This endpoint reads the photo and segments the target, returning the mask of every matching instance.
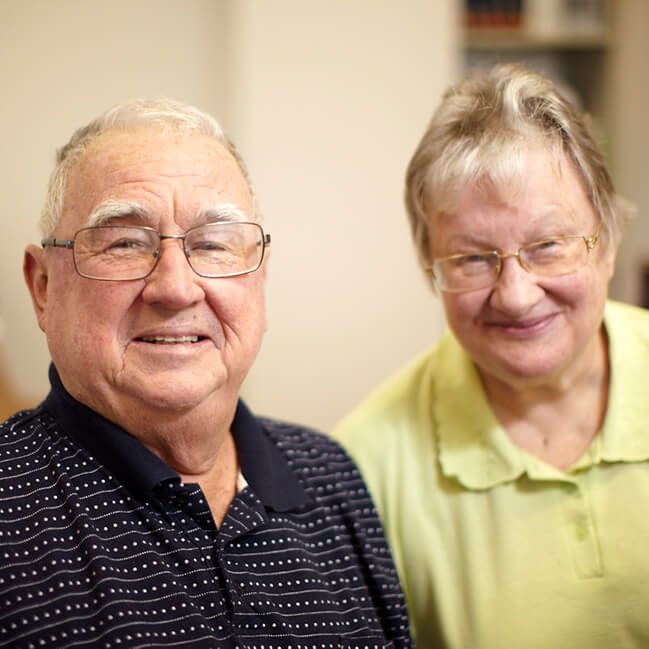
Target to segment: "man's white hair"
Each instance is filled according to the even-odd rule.
[[[218,122],[211,116],[190,105],[167,98],[141,98],[114,106],[86,125],[76,130],[68,142],[57,151],[55,167],[50,177],[45,204],[40,217],[40,228],[42,236],[47,237],[53,234],[59,222],[62,213],[65,189],[70,170],[96,138],[110,130],[128,131],[141,127],[157,128],[164,134],[169,133],[181,135],[205,135],[213,138],[223,144],[236,160],[249,186],[255,206],[254,190],[245,165],[232,142],[226,135]],[[255,208],[255,219],[260,221],[260,215]]]

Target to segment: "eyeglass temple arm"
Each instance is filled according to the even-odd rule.
[[[588,250],[592,250],[597,244],[603,225],[603,221],[600,222],[596,231],[592,236],[585,239]]]
[[[72,249],[74,245],[74,241],[72,240],[58,239],[49,237],[41,240],[41,245],[43,248],[48,247],[60,247],[70,249]],[[271,235],[268,233],[264,233],[264,237],[263,242],[265,246],[270,245],[271,241]],[[166,236],[163,238],[174,238],[172,237]]]
[[[69,249],[73,248],[74,242],[73,240],[68,240],[52,238],[45,238],[41,240],[41,246],[44,247],[52,246],[53,247],[60,247]]]

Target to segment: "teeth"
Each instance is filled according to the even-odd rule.
[[[198,336],[187,336],[173,337],[155,336],[153,337],[143,337],[142,340],[146,342],[154,343],[167,344],[190,343],[198,342]]]

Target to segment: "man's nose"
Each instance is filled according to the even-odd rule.
[[[142,295],[146,301],[164,303],[173,308],[182,308],[204,298],[204,293],[199,283],[200,278],[191,268],[185,253],[182,239],[163,239],[160,245],[159,255],[153,271],[145,280],[146,283]]]
[[[531,273],[524,269],[515,253],[501,257],[501,271],[496,283],[493,288],[490,300],[491,306],[511,316],[521,316],[526,314],[538,301],[544,295],[544,291],[538,284],[537,278]]]

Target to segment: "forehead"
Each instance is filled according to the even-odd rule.
[[[557,215],[561,218],[572,217],[589,224],[595,214],[587,195],[583,179],[574,164],[565,153],[540,146],[532,146],[517,160],[488,172],[476,182],[468,184],[456,195],[454,208],[448,214],[460,221],[464,215],[471,220],[478,215],[494,209],[501,215],[511,213],[519,223],[538,221],[543,222],[547,215]]]
[[[87,149],[71,167],[66,184],[62,219],[73,219],[79,227],[99,204],[107,200],[129,200],[143,205],[147,210],[160,215],[182,216],[223,203],[232,203],[252,218],[252,198],[249,186],[235,158],[222,143],[211,137],[203,135],[182,135],[151,129],[139,129],[131,131],[110,131],[99,136],[91,142]]]
[[[506,169],[519,168],[520,174],[489,174],[465,186],[456,196],[448,211],[431,211],[428,218],[429,250],[433,258],[478,249],[512,249],[542,239],[569,234],[591,234],[597,225],[598,217],[587,195],[584,182],[574,164],[564,153],[552,151],[545,147],[531,147],[515,166]]]

